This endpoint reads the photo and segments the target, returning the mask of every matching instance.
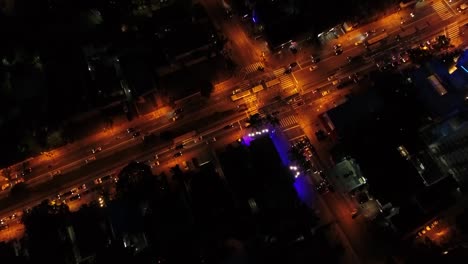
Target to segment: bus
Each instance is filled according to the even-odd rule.
[[[254,93],[256,93],[263,90],[264,89],[263,85],[258,85],[254,87],[253,86],[252,91]]]
[[[367,40],[366,41],[367,45],[371,45],[379,42],[382,40],[383,40],[388,37],[388,34],[385,32],[379,35],[374,37]]]
[[[251,91],[249,90],[245,90],[247,91],[240,92],[235,94],[231,96],[232,101],[236,101],[248,96],[251,95]]]
[[[432,87],[434,88],[437,93],[441,96],[445,95],[447,92],[447,91],[441,82],[439,77],[435,74],[432,75],[428,77],[427,78]]]
[[[269,88],[275,85],[280,84],[280,81],[277,77],[276,79],[269,81],[265,83],[266,88]]]

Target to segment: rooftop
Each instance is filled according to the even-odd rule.
[[[348,193],[366,184],[366,179],[362,175],[361,170],[359,166],[354,159],[350,158],[346,158],[335,165],[331,170],[329,174],[329,178],[334,182],[338,190],[344,193]]]

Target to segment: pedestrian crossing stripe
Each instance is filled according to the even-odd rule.
[[[297,121],[295,116],[293,115],[292,115],[280,119],[279,122],[280,122],[280,126],[284,128],[284,127],[288,127],[292,126],[297,125]]]
[[[285,70],[284,68],[279,68],[281,69],[274,70],[274,72],[273,72],[276,78],[277,77],[284,76]]]
[[[242,91],[246,90],[250,88],[250,82],[247,80],[245,80],[241,82],[237,85],[238,88],[236,89],[240,89]]]
[[[283,75],[279,77],[280,81],[280,85],[282,89],[285,89],[296,86],[294,81],[290,75]]]
[[[460,29],[458,25],[452,25],[454,26],[449,26],[447,30],[446,31],[446,36],[452,40],[458,38],[460,35]]]
[[[443,1],[436,1],[432,6],[433,8],[442,20],[446,20],[453,16],[453,13],[449,11],[449,10],[445,4],[444,5]]]
[[[244,70],[247,74],[250,73],[255,72],[259,70],[259,68],[265,68],[265,65],[261,62],[257,62],[255,63],[254,63],[245,67],[244,66]]]

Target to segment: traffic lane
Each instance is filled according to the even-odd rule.
[[[142,138],[139,136],[134,139],[133,134],[126,131],[122,131],[119,135],[118,139],[98,146],[103,147],[101,152],[93,154],[90,149],[85,149],[81,152],[72,152],[64,157],[63,159],[58,159],[54,162],[52,167],[49,167],[50,164],[39,166],[35,168],[32,174],[28,175],[27,182],[39,177],[44,178],[50,177],[51,173],[61,171],[62,174],[78,166],[80,162],[85,162],[85,159],[88,159],[92,157],[98,158],[110,154],[117,149],[125,147],[129,145],[135,144]],[[188,115],[175,122],[170,122],[163,118],[163,119],[156,122],[149,123],[145,126],[136,127],[134,130],[140,132],[140,135],[149,134],[162,131],[168,127],[172,129],[176,129],[184,126],[196,117],[200,119],[206,116],[213,115],[212,111],[208,111],[196,112],[190,111]],[[227,103],[220,103],[206,108],[219,111],[229,109],[229,106],[223,107]]]
[[[144,144],[140,144],[127,148],[115,153],[114,155],[102,158],[80,167],[81,169],[72,171],[67,174],[61,175],[52,179],[45,183],[41,183],[35,186],[29,186],[29,195],[21,199],[12,199],[10,196],[0,200],[0,207],[2,213],[12,212],[30,205],[54,195],[61,190],[71,188],[82,183],[108,174],[112,171],[117,171],[133,160],[138,160],[147,156],[155,155],[154,154],[157,148],[162,149],[166,148],[173,143],[168,143],[167,147],[156,146],[149,146]],[[232,122],[232,119],[239,119],[244,115],[231,116],[230,119],[226,118],[224,122]],[[199,123],[196,123],[194,127],[187,129],[189,130],[198,127]]]

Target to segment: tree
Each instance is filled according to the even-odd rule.
[[[148,202],[151,198],[154,191],[155,185],[155,179],[151,172],[151,170],[149,166],[143,163],[135,162],[130,162],[127,166],[123,168],[119,174],[119,179],[117,183],[117,193],[119,198],[126,199],[137,204],[144,202]]]
[[[212,83],[206,80],[202,81],[201,80],[200,87],[200,92],[202,96],[209,98],[214,89],[214,87]]]
[[[248,121],[247,121],[250,125],[250,126],[256,130],[259,130],[263,127],[264,123],[264,119],[262,118],[260,114],[257,113],[253,115],[250,115]]]
[[[268,114],[266,117],[266,121],[271,125],[275,127],[280,125],[280,121],[279,121],[278,117],[274,116],[276,115]]]
[[[71,257],[72,252],[66,229],[69,225],[69,210],[68,206],[64,204],[58,205],[50,205],[48,200],[44,200],[42,203],[32,208],[30,212],[24,214],[22,218],[26,231],[26,241],[31,259],[33,263],[65,263],[66,259]]]

